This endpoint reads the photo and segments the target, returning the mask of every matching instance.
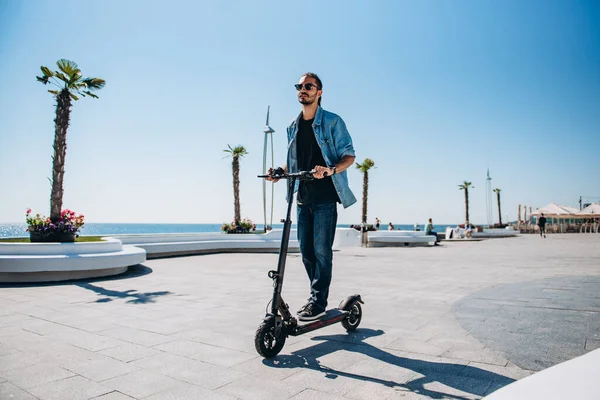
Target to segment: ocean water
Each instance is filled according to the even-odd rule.
[[[142,223],[86,223],[79,235],[103,235],[134,234],[151,234],[174,233],[190,233],[213,232],[219,232],[222,224],[164,224]],[[19,237],[27,237],[26,227],[26,223],[14,224],[0,224],[0,238]],[[413,224],[400,224],[394,225],[396,230],[413,230]],[[338,224],[338,228],[349,228],[351,224]],[[437,225],[437,231],[439,232],[445,229],[445,225]],[[282,229],[282,224],[273,224],[275,229]],[[382,224],[380,229],[387,230],[387,224]],[[263,230],[263,226],[257,224],[257,231]],[[423,230],[423,224],[419,227]]]

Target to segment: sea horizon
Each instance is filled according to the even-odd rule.
[[[149,234],[194,233],[220,232],[223,223],[154,223],[150,222],[136,223],[90,223],[85,224],[79,234],[82,236],[101,236],[131,234]],[[27,237],[27,223],[0,223],[0,238]],[[414,230],[414,224],[396,224],[392,222],[396,230]],[[448,226],[456,226],[456,224],[434,224],[436,232],[442,232]],[[350,228],[352,224],[337,223],[337,228]],[[264,229],[264,223],[256,224],[256,230],[260,231]],[[273,229],[283,229],[283,224],[273,224]],[[383,223],[379,226],[381,230],[387,230],[388,225]],[[421,231],[424,227],[424,223],[419,225]],[[292,227],[297,226],[292,223]]]

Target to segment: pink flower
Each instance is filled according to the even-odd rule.
[[[30,214],[32,211],[29,207],[26,212],[28,214]]]

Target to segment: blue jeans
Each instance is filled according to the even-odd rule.
[[[297,234],[302,258],[311,286],[310,299],[319,306],[326,308],[332,274],[333,252],[332,248],[335,235],[337,220],[337,203],[327,203],[323,204],[315,204],[297,205],[298,215]]]
[[[426,232],[426,236],[427,235],[435,236],[436,240],[435,238],[435,243],[439,242],[439,238],[436,232],[432,231],[428,231],[430,232]]]

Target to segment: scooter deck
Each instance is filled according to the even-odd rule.
[[[315,330],[325,326],[331,325],[341,321],[350,313],[348,311],[344,311],[337,309],[326,310],[326,314],[315,320],[307,321],[299,321],[299,323],[290,334],[291,336],[295,336]]]

